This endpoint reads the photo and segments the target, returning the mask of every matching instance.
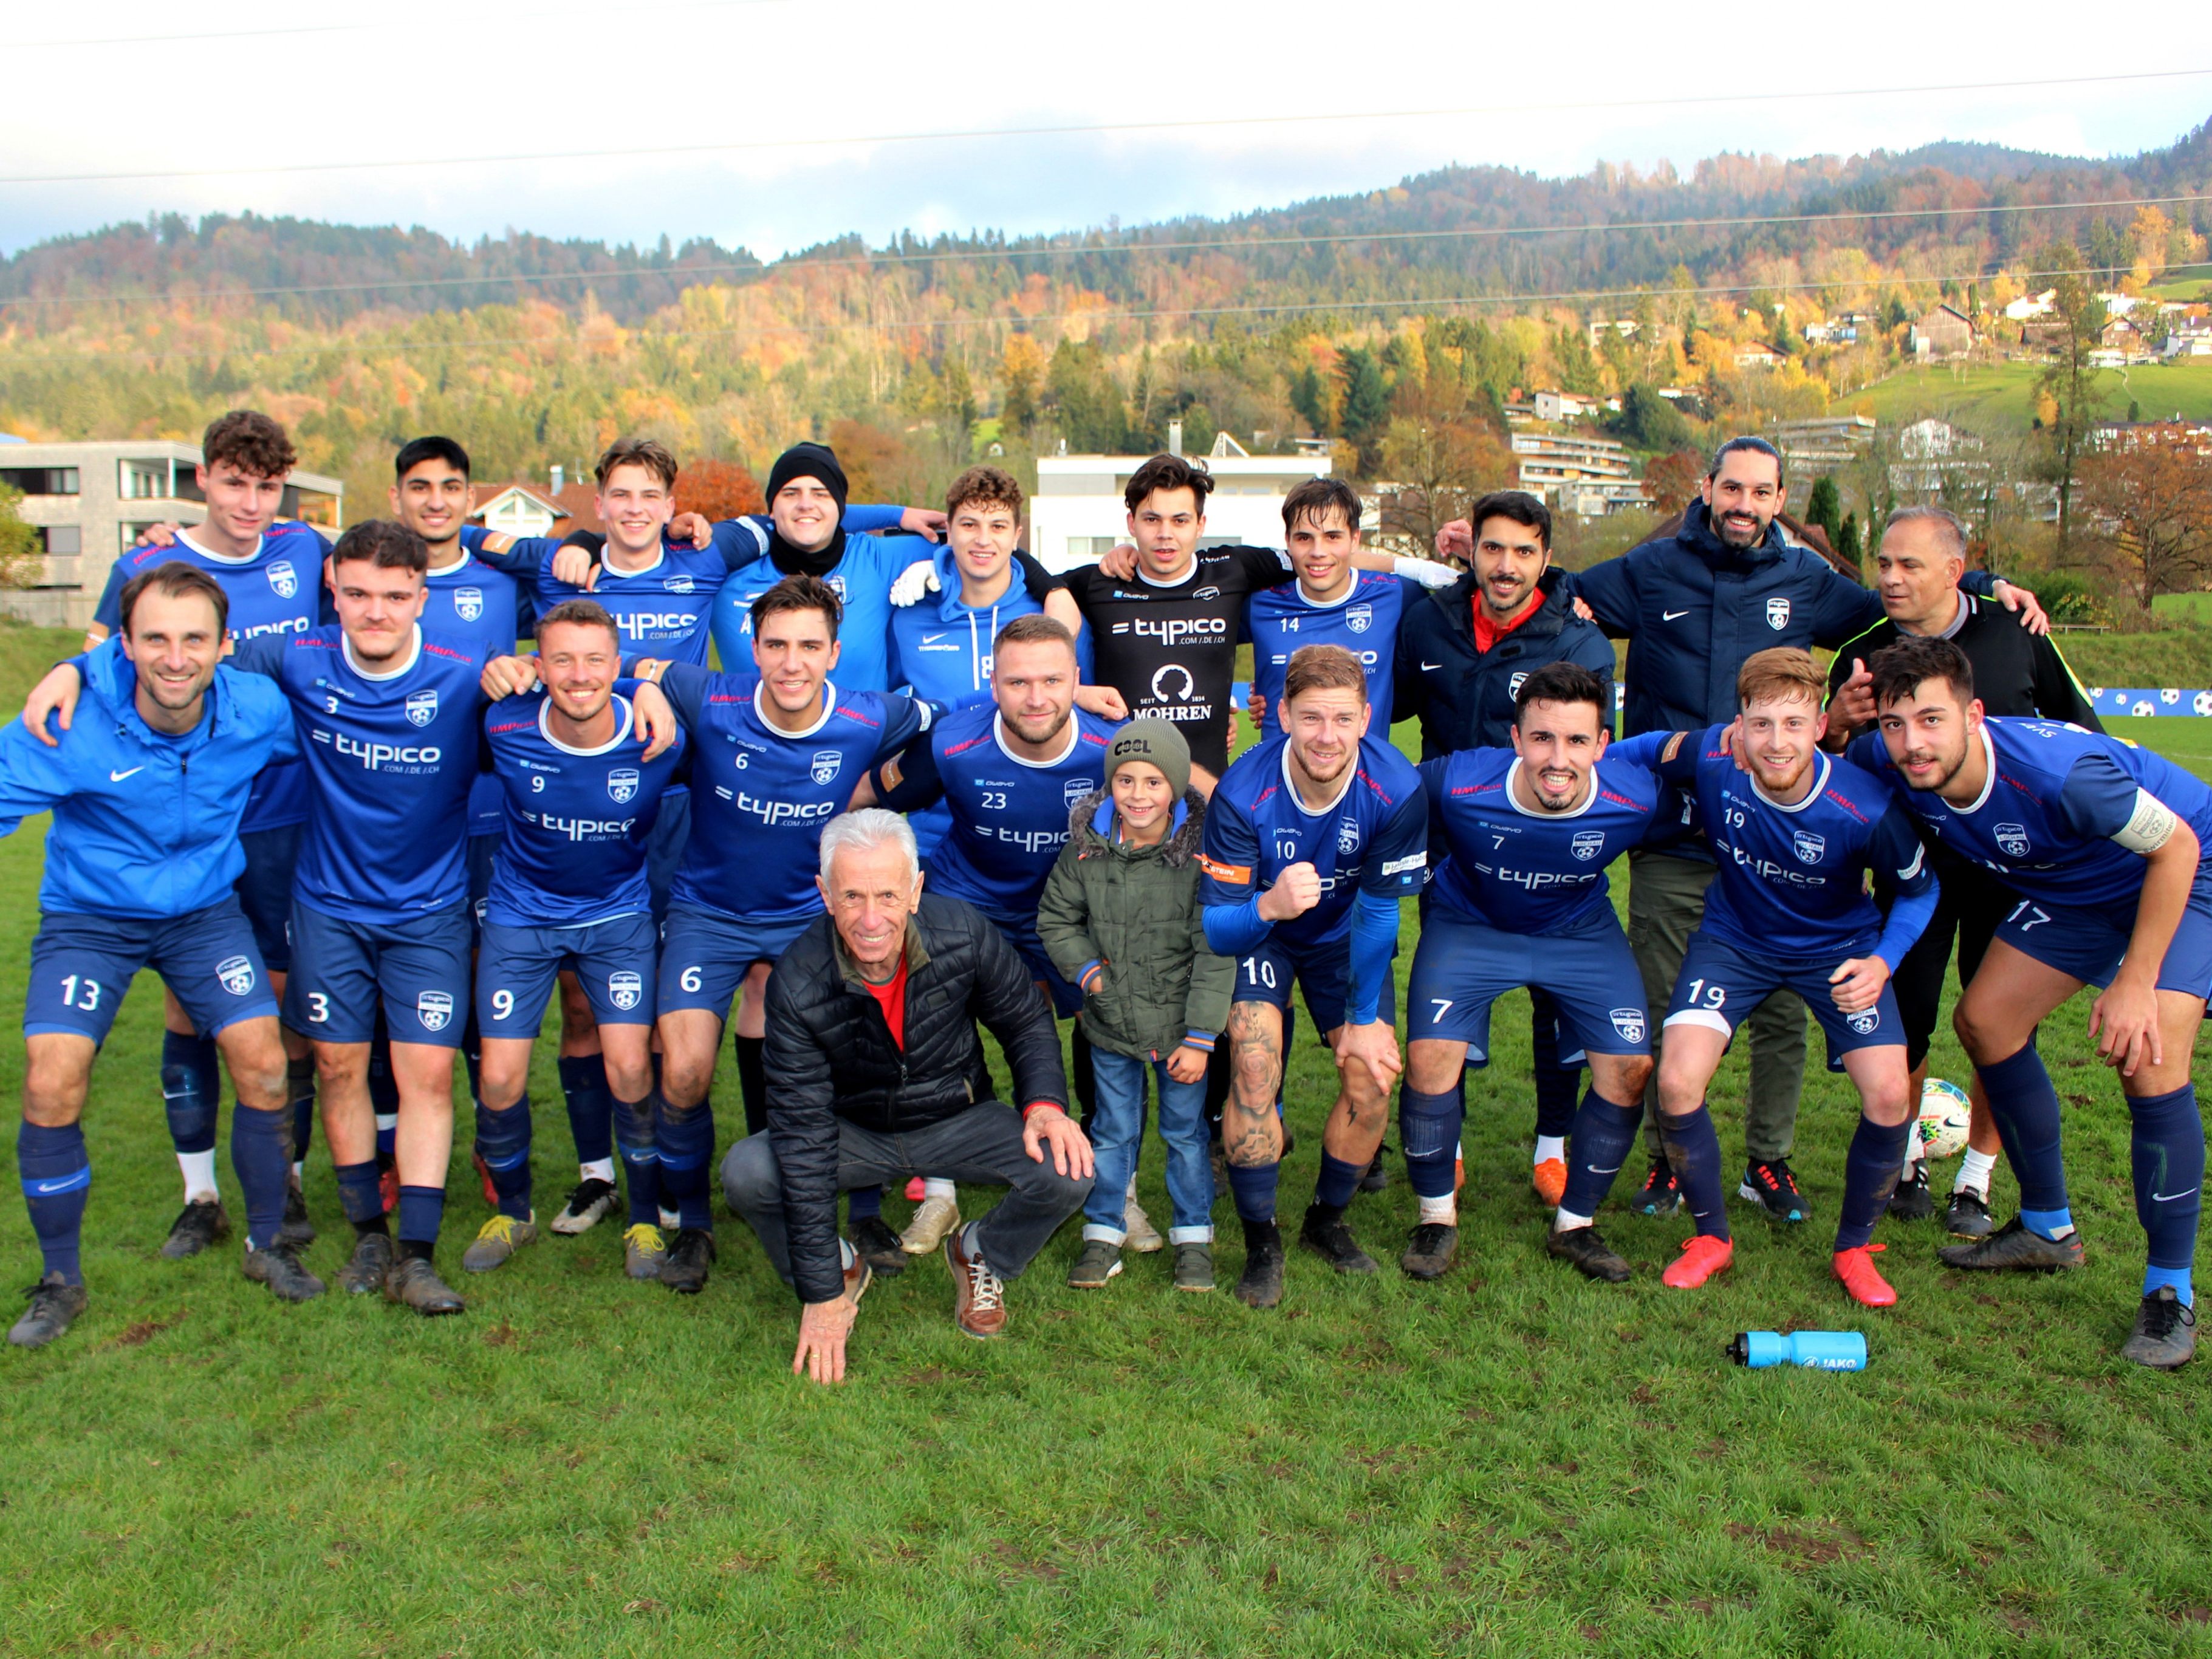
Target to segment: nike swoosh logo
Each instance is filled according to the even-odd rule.
[[[925,634],[922,637],[922,643],[926,645],[934,644],[946,638],[945,634]]]
[[[1424,660],[1420,664],[1420,669],[1424,672],[1440,669],[1443,665],[1429,663]]]
[[[2192,1195],[2200,1189],[2186,1189],[2170,1194],[2154,1194],[2154,1201],[2161,1203],[2173,1201]]]
[[[1624,1166],[1617,1165],[1605,1170],[1592,1169],[1591,1173],[1595,1175],[1605,1176],[1617,1173]]]
[[[143,765],[120,771],[111,770],[109,776],[111,781],[121,781],[143,770]]]
[[[1671,621],[1689,614],[1687,611],[1662,612],[1662,621]]]
[[[55,1193],[72,1189],[77,1183],[74,1176],[57,1181],[45,1181],[33,1182],[31,1190],[34,1195],[50,1195]]]

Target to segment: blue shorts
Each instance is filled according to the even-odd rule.
[[[285,1023],[314,1040],[335,1043],[368,1042],[376,1034],[380,1001],[391,1042],[459,1048],[470,1013],[471,910],[465,903],[395,922],[363,922],[337,918],[298,903],[294,911],[295,963],[285,989]]]
[[[240,835],[246,861],[245,869],[234,888],[264,965],[273,973],[289,972],[291,956],[289,931],[295,866],[305,824],[295,823]]]
[[[137,972],[149,965],[157,972],[203,1036],[212,1036],[240,1020],[276,1015],[277,1004],[248,923],[234,896],[195,912],[162,920],[106,917],[78,913],[45,913],[32,946],[24,1033],[76,1033],[102,1044]]]
[[[597,1024],[650,1025],[653,1020],[658,932],[649,915],[640,912],[577,927],[511,927],[487,921],[481,927],[476,975],[476,1010],[480,1034],[484,1037],[532,1039],[538,1035],[559,970],[572,968],[592,1006]]]
[[[647,871],[653,919],[659,923],[666,921],[672,883],[687,847],[691,814],[691,799],[689,788],[664,790],[658,816],[647,840]]]
[[[2051,905],[2023,900],[2016,902],[1996,927],[1995,937],[2037,961],[2090,985],[2106,988],[2124,957],[2135,920],[2135,909],[2095,909]],[[2201,999],[2212,998],[2212,891],[2202,879],[2191,890],[2186,908],[2162,960],[2156,989],[2183,993]]]
[[[1649,1021],[1639,974],[1620,922],[1609,908],[1579,932],[1535,937],[1494,929],[1439,903],[1431,906],[1414,955],[1408,988],[1407,1041],[1439,1039],[1468,1042],[1470,1065],[1488,1063],[1492,1006],[1498,996],[1516,988],[1548,993],[1565,1035],[1560,1057],[1564,1066],[1577,1063],[1585,1054],[1648,1055],[1650,1051]]]
[[[706,1010],[726,1020],[742,980],[755,962],[774,963],[814,921],[814,916],[767,921],[746,921],[681,904],[672,906],[662,930],[657,1001],[660,1012],[690,1009]]]
[[[1785,988],[1799,994],[1827,1036],[1827,1070],[1842,1071],[1842,1056],[1860,1048],[1905,1044],[1906,1036],[1891,983],[1886,983],[1875,1007],[1847,1016],[1836,1006],[1829,978],[1836,964],[1792,968],[1758,959],[1698,930],[1692,933],[1670,1000],[1665,1025],[1698,1024],[1729,1036],[1774,990]]]
[[[480,933],[484,921],[495,855],[503,839],[503,833],[468,836],[465,850],[468,882],[468,909],[472,927]]]
[[[1011,917],[986,911],[986,915],[1030,969],[1032,979],[1043,985],[1057,1018],[1071,1018],[1082,1010],[1084,997],[1081,988],[1065,980],[1053,964],[1037,934],[1034,914],[1025,918]]]
[[[1270,939],[1237,963],[1233,1002],[1258,1002],[1288,1010],[1293,979],[1300,988],[1310,1017],[1324,1036],[1345,1024],[1349,990],[1351,943],[1348,936],[1327,945],[1302,949]],[[1377,1001],[1377,1018],[1386,1024],[1395,1022],[1394,968],[1385,975]]]

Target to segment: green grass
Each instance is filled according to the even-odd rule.
[[[2033,429],[2033,389],[2042,367],[2028,361],[1907,366],[1863,389],[1837,400],[1838,412],[1867,412],[1887,426],[1929,416],[1941,417],[1989,437],[2021,438]],[[2181,359],[2169,364],[2139,365],[2100,372],[2097,383],[2105,397],[2100,413],[2113,419],[2125,416],[2131,402],[2138,404],[2145,419],[2212,417],[2212,359]]]
[[[1164,1257],[1140,1258],[1103,1294],[1066,1291],[1073,1226],[1012,1289],[1010,1339],[977,1346],[953,1331],[942,1263],[926,1260],[868,1295],[845,1389],[823,1392],[787,1375],[794,1307],[732,1218],[713,1284],[696,1300],[624,1281],[612,1229],[539,1244],[497,1276],[468,1284],[469,1315],[434,1323],[340,1297],[285,1310],[240,1279],[229,1248],[179,1266],[154,1258],[179,1197],[155,1081],[159,996],[147,983],[129,1001],[94,1081],[88,1315],[52,1350],[0,1355],[0,1651],[180,1655],[863,1654],[2125,1654],[2212,1653],[2212,1475],[2203,1461],[2209,1369],[2154,1376],[2118,1362],[2139,1272],[2124,1116],[2113,1081],[2088,1058],[2078,1003],[2045,1025],[2091,1265],[2068,1278],[1982,1283],[1942,1271],[1930,1226],[1884,1224],[1899,1309],[1856,1311],[1827,1278],[1827,1246],[1855,1105],[1838,1079],[1809,1079],[1799,1157],[1820,1219],[1782,1234],[1739,1212],[1739,1267],[1703,1294],[1666,1292],[1656,1278],[1686,1225],[1604,1218],[1639,1274],[1625,1290],[1600,1289],[1546,1259],[1527,1178],[1532,1105],[1522,998],[1500,1008],[1497,1063],[1471,1083],[1461,1265],[1441,1284],[1338,1281],[1300,1255],[1279,1313],[1171,1291]],[[1721,1353],[1737,1329],[1796,1326],[1865,1329],[1874,1363],[1858,1376],[1739,1371]],[[1285,1209],[1304,1201],[1332,1082],[1307,1030],[1289,1093],[1300,1147],[1285,1174]],[[21,921],[0,965],[0,1001],[19,1005],[40,848],[34,826],[0,844],[0,883]],[[550,1061],[536,1081],[541,1204],[573,1180]],[[1371,1249],[1394,1258],[1413,1213],[1402,1179],[1352,1213]],[[319,1144],[308,1173],[321,1273],[343,1259],[334,1187]],[[52,653],[47,643],[0,629],[0,707]],[[445,1263],[487,1213],[477,1182],[456,1162]],[[0,1205],[0,1250],[27,1285],[37,1271],[27,1224]],[[1714,1090],[1726,1145],[1737,1146],[1741,1063],[1731,1061]],[[2179,722],[2142,721],[2148,741],[2212,749]],[[1163,1216],[1158,1147],[1147,1148],[1144,1200]],[[1242,1255],[1224,1201],[1224,1278]],[[0,1082],[17,1086],[21,1056],[7,1044]],[[1935,1070],[1965,1075],[1947,1037]],[[720,1083],[726,1137],[737,1089]]]

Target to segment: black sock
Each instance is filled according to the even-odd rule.
[[[380,1214],[372,1219],[353,1222],[356,1238],[374,1234],[389,1237],[390,1231],[387,1218]]]
[[[767,1098],[764,1065],[764,1038],[737,1035],[733,1038],[748,1136],[764,1133],[766,1127]]]
[[[398,1243],[398,1252],[400,1260],[421,1260],[427,1262],[433,1261],[434,1242],[422,1240],[403,1240]]]

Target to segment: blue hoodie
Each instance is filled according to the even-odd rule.
[[[55,818],[46,842],[40,901],[42,911],[164,920],[204,908],[228,896],[245,865],[238,830],[254,781],[270,765],[300,758],[293,713],[274,682],[218,666],[199,726],[175,738],[151,731],[135,708],[136,671],[112,639],[76,660],[85,685],[70,727],[51,749],[15,720],[0,732],[0,834],[10,833],[29,814],[51,808]]]
[[[1019,564],[1010,566],[1012,579],[1005,592],[990,606],[970,607],[961,599],[962,583],[950,547],[938,547],[931,558],[939,588],[910,606],[891,610],[889,676],[890,685],[949,711],[991,700],[992,645],[1000,629],[1017,617],[1041,612],[1044,605],[1030,592]],[[1081,678],[1089,680],[1091,657],[1087,633],[1078,640],[1077,654]]]

